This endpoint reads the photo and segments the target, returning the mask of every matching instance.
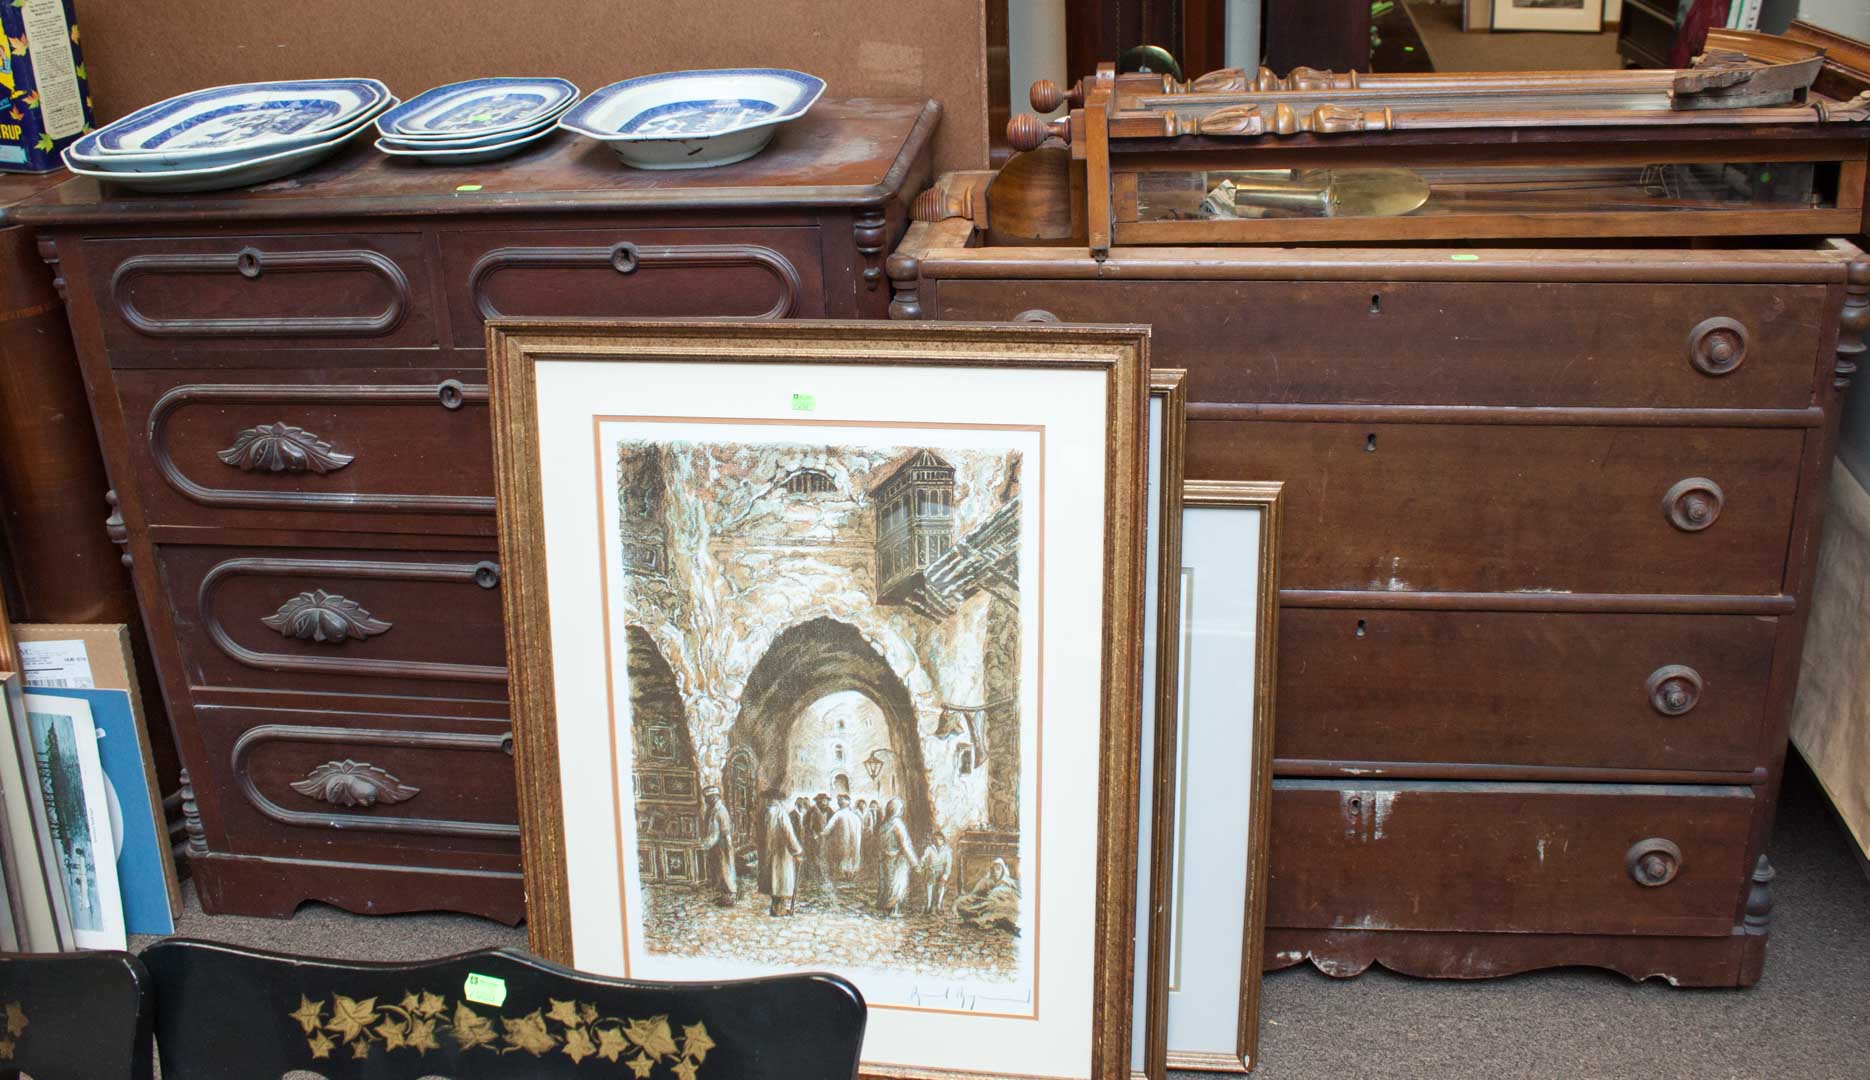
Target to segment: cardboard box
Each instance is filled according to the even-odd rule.
[[[87,72],[83,62],[73,0],[0,0],[0,31],[5,37],[0,51],[0,115],[0,171],[49,172],[62,168],[59,152],[92,128],[92,113]]]

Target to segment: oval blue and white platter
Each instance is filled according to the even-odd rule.
[[[533,130],[516,134],[508,133],[504,141],[449,146],[415,145],[394,142],[386,137],[376,140],[375,147],[386,155],[416,160],[424,164],[437,165],[451,164],[460,165],[491,161],[507,157],[557,131],[556,125],[547,124]]]
[[[429,89],[381,115],[376,123],[381,135],[400,140],[453,140],[466,137],[485,137],[507,132],[518,133],[555,119],[576,102],[580,92],[577,86],[561,78],[498,77],[473,80]]]
[[[608,144],[626,164],[645,169],[685,169],[724,165],[750,158],[764,148],[780,124],[801,117],[822,94],[826,83],[816,76],[787,69],[726,69],[663,73],[626,80],[595,91],[560,120],[560,127]]]
[[[361,114],[339,127],[307,132],[300,136],[257,144],[241,144],[207,153],[193,152],[179,154],[161,150],[142,152],[103,153],[98,149],[95,132],[85,136],[62,152],[69,167],[73,162],[91,170],[148,172],[190,170],[230,165],[345,140],[362,128],[366,128],[377,113],[398,103],[398,99],[390,95],[373,110]]]
[[[205,166],[260,154],[273,154],[323,141],[388,107],[395,100],[382,82],[374,79],[320,79],[230,85],[195,91],[141,109],[90,134],[78,144],[87,158],[136,155],[144,161]]]
[[[328,134],[327,141],[275,151],[231,162],[190,168],[132,169],[93,169],[74,159],[71,146],[65,149],[65,165],[74,174],[117,184],[139,191],[176,193],[213,191],[248,186],[284,177],[300,171],[333,154],[361,131],[368,130],[364,124],[355,124],[337,134]]]

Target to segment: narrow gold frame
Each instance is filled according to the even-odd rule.
[[[1143,688],[1154,693],[1156,728],[1139,734],[1154,741],[1160,751],[1164,717],[1170,718],[1171,743],[1177,706],[1180,638],[1177,616],[1180,610],[1181,528],[1184,482],[1187,397],[1185,369],[1153,369],[1150,374],[1150,396],[1163,401],[1162,463],[1161,490],[1157,493],[1160,528],[1157,557],[1157,607],[1153,629],[1157,639],[1156,686]],[[1151,801],[1152,851],[1139,853],[1139,872],[1150,875],[1150,906],[1147,957],[1166,956],[1169,932],[1163,891],[1173,872],[1173,846],[1162,842],[1162,820],[1174,810],[1159,783],[1151,782],[1148,795]],[[1166,1080],[1166,1055],[1168,972],[1165,964],[1155,963],[1135,977],[1146,979],[1143,1071],[1131,1071],[1132,1080]]]
[[[1181,508],[1256,508],[1260,510],[1259,577],[1253,715],[1254,725],[1249,780],[1251,785],[1247,847],[1247,889],[1243,904],[1244,926],[1236,1055],[1166,1049],[1165,1068],[1222,1073],[1247,1073],[1257,1064],[1265,923],[1276,676],[1279,585],[1277,559],[1281,530],[1282,482],[1191,480],[1184,483]],[[1158,898],[1173,902],[1173,834],[1157,831],[1151,934],[1152,981],[1160,981],[1151,990],[1151,1036],[1166,1046],[1167,1002],[1166,978],[1169,962],[1168,909]],[[1159,816],[1176,801],[1177,704],[1173,689],[1157,689],[1172,705],[1157,714],[1155,796]],[[1181,609],[1179,587],[1169,621],[1179,627]],[[1175,545],[1179,558],[1181,531],[1178,517]],[[1161,1073],[1151,1073],[1148,1080],[1162,1080]]]
[[[784,321],[747,323],[508,318],[487,323],[487,357],[493,421],[502,581],[529,936],[533,952],[570,965],[573,955],[550,631],[536,372],[537,362],[711,362],[1091,370],[1106,372],[1106,459],[1103,652],[1097,816],[1098,828],[1091,1080],[1123,1080],[1129,1076],[1135,891],[1139,724],[1142,640],[1149,330],[1145,327],[1010,326],[870,321]],[[893,1080],[1019,1080],[1002,1074],[890,1065],[864,1067],[862,1076]]]

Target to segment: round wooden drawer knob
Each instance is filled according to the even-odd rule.
[[[1680,481],[1671,487],[1665,495],[1662,504],[1663,512],[1671,524],[1682,531],[1691,532],[1704,530],[1713,525],[1718,518],[1724,505],[1724,494],[1718,483],[1703,477],[1692,477]]]
[[[1626,856],[1626,866],[1631,877],[1637,884],[1647,887],[1659,887],[1667,884],[1675,878],[1679,872],[1682,855],[1680,848],[1671,841],[1661,838],[1649,838],[1639,841],[1630,848]]]
[[[1688,351],[1691,362],[1696,369],[1707,375],[1718,376],[1726,375],[1739,368],[1746,360],[1748,345],[1748,333],[1744,325],[1733,319],[1725,317],[1714,317],[1702,321],[1691,330],[1688,339]]]
[[[1682,665],[1669,665],[1657,669],[1648,677],[1646,688],[1653,708],[1664,716],[1680,716],[1692,710],[1698,702],[1703,686],[1702,677],[1693,668]]]

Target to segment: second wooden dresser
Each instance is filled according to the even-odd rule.
[[[1838,404],[1870,326],[1870,261],[1844,242],[1734,248],[1117,248],[1101,263],[1079,249],[989,247],[970,220],[916,224],[890,263],[896,318],[1152,323],[1152,362],[1188,370],[1187,477],[1285,482],[1266,964],[1357,974],[1373,962],[1419,976],[1479,977],[1557,965],[1596,965],[1691,985],[1748,984],[1759,978],[1771,905],[1767,851]]]
[[[562,133],[518,158],[476,167],[436,168],[389,161],[363,144],[309,173],[242,191],[192,196],[134,196],[75,179],[22,209],[64,290],[118,506],[110,525],[133,567],[185,765],[189,857],[206,911],[282,915],[311,898],[370,913],[449,908],[517,922],[523,914],[496,543],[483,321],[502,314],[634,317],[883,317],[889,297],[882,260],[906,227],[908,200],[928,183],[934,103],[871,100],[821,103],[752,161],[705,171],[651,174],[622,167],[606,147]]]

